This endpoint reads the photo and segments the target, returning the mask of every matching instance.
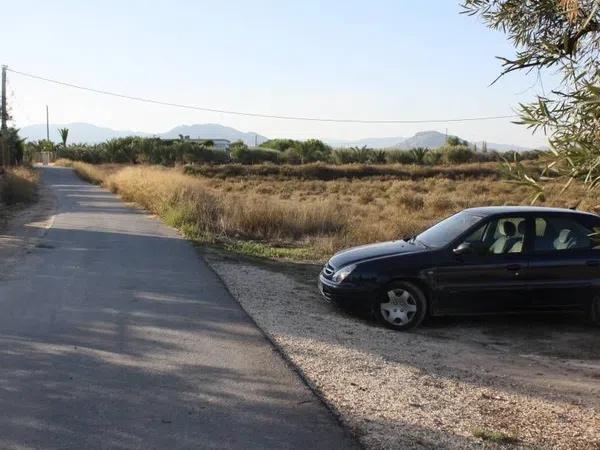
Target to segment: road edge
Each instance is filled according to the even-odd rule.
[[[224,287],[226,291],[236,302],[264,337],[281,357],[287,366],[299,377],[301,381],[315,396],[320,402],[332,415],[340,426],[346,430],[357,444],[362,448],[367,448],[363,443],[355,429],[347,422],[342,412],[331,402],[326,398],[324,394],[311,380],[305,373],[300,366],[291,359],[284,349],[269,332],[262,328],[235,295],[231,291],[223,278],[212,264],[206,256],[206,252],[201,244],[186,238],[194,247],[198,255]],[[222,251],[235,256],[235,253],[222,250]]]

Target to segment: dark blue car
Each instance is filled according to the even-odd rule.
[[[477,314],[528,311],[552,311],[575,310],[585,312],[592,321],[600,323],[600,216],[567,209],[532,207],[513,207],[503,206],[467,209],[442,221],[418,235],[400,240],[356,247],[339,252],[328,261],[319,276],[319,288],[325,299],[341,304],[358,303],[369,307],[384,325],[397,330],[405,330],[418,326],[427,315]]]

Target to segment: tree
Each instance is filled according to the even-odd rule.
[[[11,127],[6,129],[6,133],[2,137],[5,155],[4,156],[7,165],[18,165],[22,163],[24,154],[25,144],[25,139],[20,138],[18,129]]]
[[[324,161],[328,159],[332,149],[328,145],[317,139],[309,139],[305,141],[297,143],[291,150],[298,155],[301,164],[317,161]]]
[[[505,32],[517,50],[512,58],[500,57],[503,68],[499,78],[514,71],[536,71],[540,74],[550,71],[561,75],[557,84],[549,93],[538,95],[535,102],[519,105],[521,119],[517,122],[530,128],[535,132],[542,131],[548,136],[552,154],[552,160],[541,175],[549,173],[568,178],[568,183],[574,179],[582,179],[593,187],[600,181],[600,0],[539,0],[535,1],[497,0],[463,0],[464,13],[479,17],[491,28]],[[542,177],[536,178],[528,175],[517,163],[509,172],[514,178],[535,188],[538,192],[534,200],[543,196]]]
[[[300,143],[300,141],[289,139],[272,139],[264,142],[260,144],[260,147],[267,148],[283,152],[295,146]]]
[[[368,163],[371,157],[372,150],[365,146],[360,147],[354,146],[349,149],[353,156],[355,162],[362,163]]]
[[[68,140],[69,129],[67,128],[59,128],[58,131],[60,135],[63,147],[66,148],[67,146],[67,138]]]
[[[420,165],[424,164],[425,158],[429,150],[428,148],[418,147],[411,149],[410,152],[413,157],[416,164]]]
[[[468,142],[456,136],[448,136],[446,140],[446,144],[449,146],[467,146]]]

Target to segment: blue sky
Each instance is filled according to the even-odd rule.
[[[459,14],[459,1],[439,0],[425,2],[380,0],[364,1],[176,1],[32,1],[6,2],[3,34],[11,36],[10,45],[2,47],[0,62],[14,69],[87,86],[168,101],[216,108],[273,114],[370,119],[404,119],[411,120],[511,114],[518,103],[529,100],[541,89],[534,75],[511,75],[490,86],[501,69],[495,55],[511,55],[513,51],[503,34],[488,30],[478,19]],[[48,84],[9,74],[10,98],[16,126],[45,121],[45,104],[50,104],[51,122],[89,122],[114,128],[161,132],[180,124],[219,123],[272,137],[312,137],[350,139],[365,137],[406,136],[428,129],[444,131],[447,125],[367,125],[300,122],[242,117],[182,110],[115,99]],[[449,132],[470,139],[535,146],[546,141],[522,127],[502,121],[447,124]]]

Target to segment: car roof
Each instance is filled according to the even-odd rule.
[[[522,213],[533,213],[546,214],[551,213],[587,215],[595,217],[599,215],[582,211],[564,208],[543,207],[537,206],[490,206],[488,207],[478,207],[466,209],[465,211],[475,215],[488,216],[499,214]]]

